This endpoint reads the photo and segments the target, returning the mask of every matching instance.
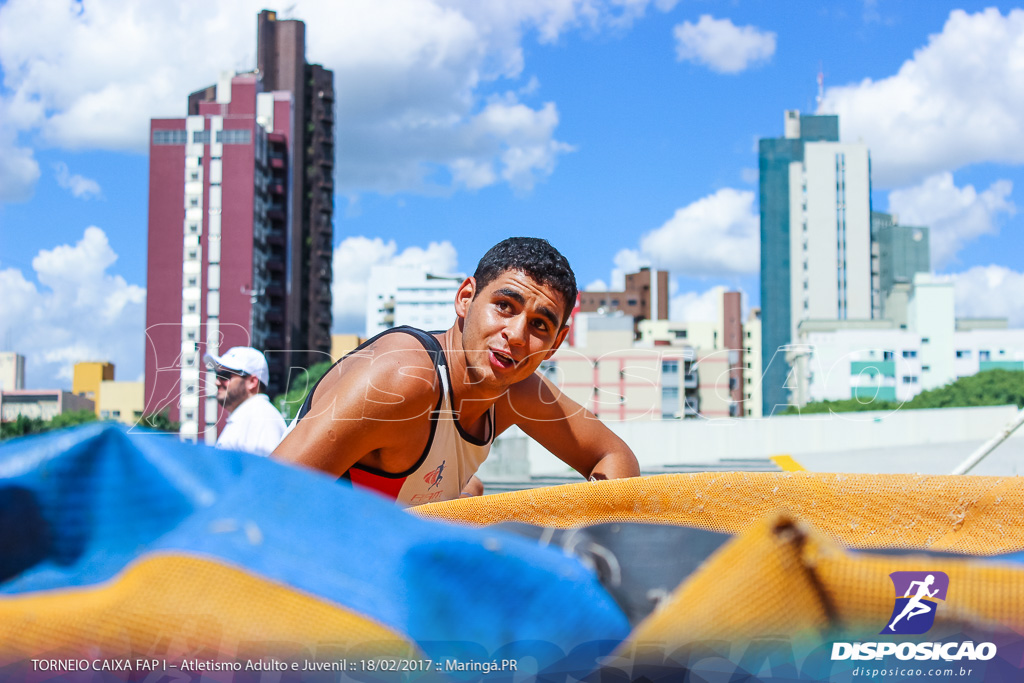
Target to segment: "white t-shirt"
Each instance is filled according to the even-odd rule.
[[[224,427],[215,444],[217,448],[247,452],[266,457],[275,449],[282,439],[285,431],[285,423],[281,415],[271,404],[268,395],[258,394],[248,398],[230,414]]]

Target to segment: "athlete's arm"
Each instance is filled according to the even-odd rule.
[[[301,419],[272,454],[274,458],[340,476],[356,463],[368,464],[386,471],[401,471],[413,465],[425,446],[429,428],[426,416],[434,409],[439,393],[431,359],[418,341],[408,335],[393,334],[384,337],[367,350],[345,360],[333,369],[317,388],[308,414]]]
[[[542,376],[535,374],[525,380],[512,386],[496,406],[499,432],[511,424],[516,424],[528,435],[572,467],[586,478],[611,479],[639,476],[640,472],[637,459],[629,447],[593,414],[568,397]]]

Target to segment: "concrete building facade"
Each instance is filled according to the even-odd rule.
[[[795,340],[801,319],[871,319],[873,310],[871,241],[870,162],[865,144],[839,143],[839,122],[837,116],[808,116],[787,110],[784,122],[785,137],[759,140],[761,247],[762,358],[765,363],[762,394],[762,414],[769,415],[788,404],[786,351]]]
[[[456,319],[454,306],[455,294],[466,276],[430,273],[426,268],[388,265],[372,267],[367,287],[366,320],[365,334],[368,338],[393,327],[407,325],[430,331],[448,329]]]
[[[143,416],[145,395],[143,382],[101,381],[96,404],[96,410],[100,419],[105,420],[115,420],[129,426],[135,426]]]
[[[998,368],[1024,371],[1024,330],[1007,328],[1005,320],[954,319],[952,279],[916,274],[906,323],[896,320],[803,321],[800,326],[801,353],[794,358],[794,404],[803,405],[810,401],[858,399],[906,402],[926,389],[933,389],[981,371]]]
[[[74,364],[73,370],[72,393],[78,396],[86,398],[98,405],[101,382],[114,380],[115,368],[112,363],[104,361],[87,361]],[[97,416],[99,416],[98,407],[97,408]]]
[[[621,312],[634,320],[634,328],[635,338],[640,339],[639,325],[642,320],[667,320],[669,316],[669,280],[667,271],[659,271],[644,267],[637,272],[626,274],[624,291],[580,291],[578,298],[579,312],[588,313],[600,312],[605,313]]]
[[[692,346],[640,345],[634,341],[634,318],[620,313],[616,314],[580,313],[575,316],[574,345],[563,344],[550,359],[542,364],[541,371],[568,396],[604,421],[659,420],[698,416],[700,412],[698,374],[694,372],[697,356]]]
[[[25,379],[25,356],[14,352],[5,351],[0,353],[0,391],[12,391],[24,389]]]
[[[0,421],[8,422],[16,420],[20,417],[48,421],[65,412],[73,412],[83,410],[95,411],[95,403],[89,399],[70,392],[57,389],[29,390],[0,391]]]

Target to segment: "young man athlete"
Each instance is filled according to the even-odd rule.
[[[412,505],[458,497],[484,459],[495,437],[514,424],[587,478],[608,479],[640,475],[634,453],[591,413],[564,395],[535,370],[560,346],[568,331],[567,321],[577,295],[575,277],[566,259],[543,239],[511,237],[492,248],[458,289],[455,300],[456,323],[447,331],[431,334],[407,327],[395,328],[373,338],[337,363],[310,392],[293,428],[272,456],[321,470]]]

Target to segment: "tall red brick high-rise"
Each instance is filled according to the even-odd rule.
[[[171,419],[182,422],[181,436],[213,442],[221,416],[215,399],[214,378],[203,366],[202,355],[245,344],[264,350],[269,362],[272,395],[284,389],[289,369],[330,357],[330,295],[333,198],[333,77],[331,72],[304,62],[304,25],[298,21],[275,22],[274,13],[263,11],[259,18],[258,55],[275,55],[271,61],[304,75],[300,80],[288,80],[269,73],[277,67],[260,68],[251,73],[222,77],[219,83],[189,95],[187,118],[154,119],[151,124],[147,294],[146,413],[166,411]]]

